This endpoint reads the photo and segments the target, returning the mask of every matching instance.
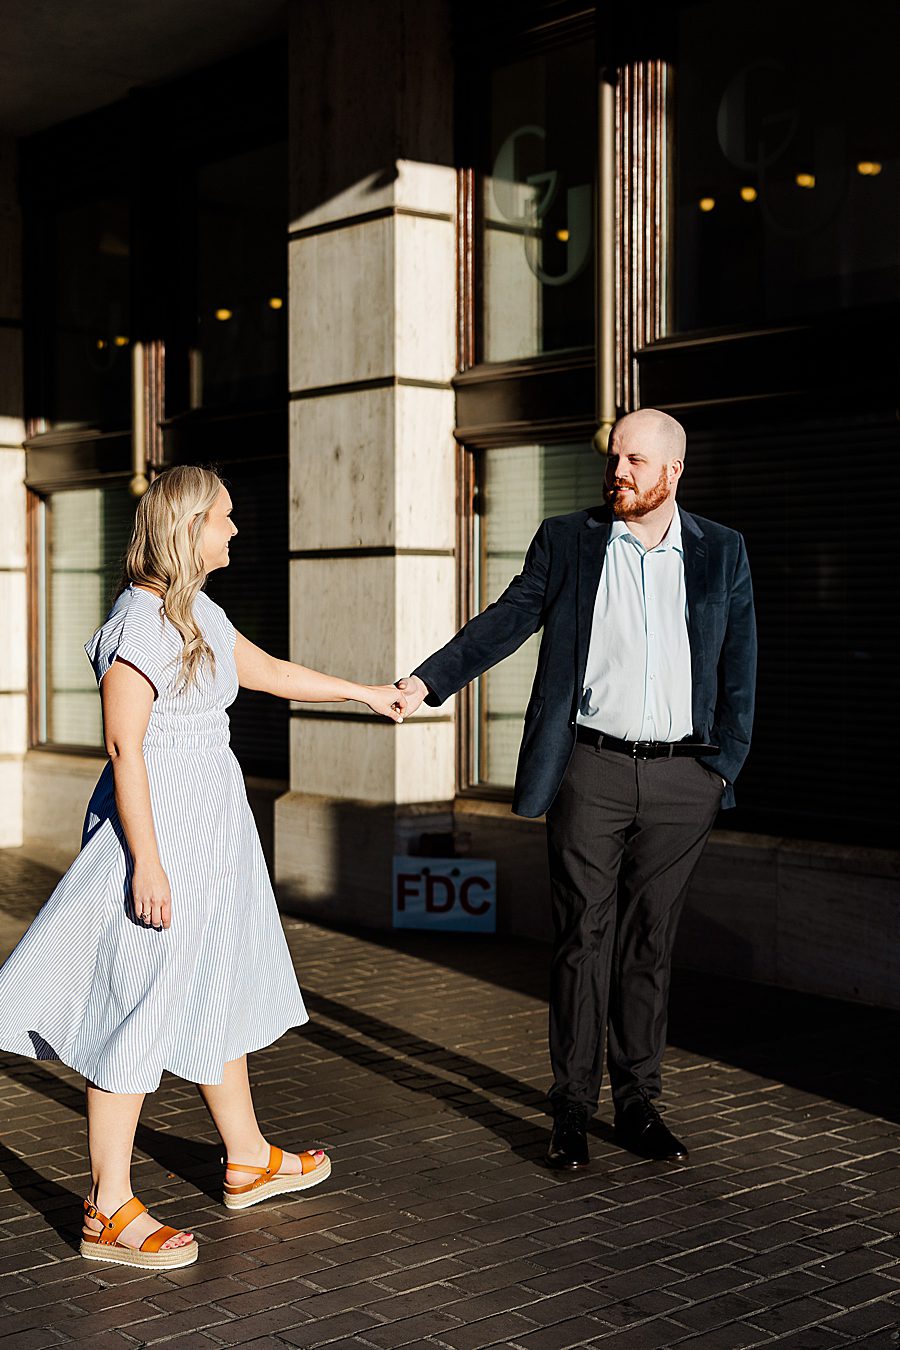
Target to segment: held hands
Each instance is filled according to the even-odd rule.
[[[148,927],[168,929],[171,923],[171,896],[169,882],[160,864],[136,864],[132,880],[132,896],[136,921]]]
[[[408,700],[404,694],[398,692],[398,687],[394,685],[373,686],[365,685],[361,687],[365,692],[362,701],[375,713],[386,717],[398,724],[402,723],[405,715],[408,711]]]
[[[416,674],[396,681],[396,688],[402,691],[406,701],[406,715],[410,716],[415,713],[428,694],[428,687]]]
[[[413,675],[399,680],[393,685],[374,686],[364,685],[365,696],[363,700],[372,711],[388,718],[398,724],[402,723],[404,719],[416,712],[428,693],[428,688],[418,676]]]

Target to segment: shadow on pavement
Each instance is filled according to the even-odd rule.
[[[0,1171],[6,1178],[11,1188],[28,1207],[38,1212],[73,1251],[78,1251],[80,1240],[80,1216],[83,1197],[39,1173],[21,1156],[0,1142]],[[35,1082],[30,1082],[29,1087],[36,1088]]]
[[[722,1061],[811,1094],[900,1123],[900,1076],[897,1072],[897,1046],[900,1042],[900,1013],[742,981],[682,970],[674,974],[669,1021],[669,1043],[703,1056]]]
[[[362,1034],[385,1048],[376,1049],[334,1027],[325,1026],[314,1019],[297,1032],[323,1049],[415,1093],[422,1093],[491,1131],[525,1162],[540,1162],[549,1139],[549,1125],[536,1125],[502,1109],[496,1101],[474,1089],[479,1087],[509,1101],[528,1107],[545,1107],[545,1096],[533,1087],[438,1044],[337,1001],[307,990],[303,995],[310,1011]],[[441,1075],[445,1072],[459,1076],[474,1086],[469,1088]],[[409,1064],[409,1058],[419,1061],[422,1068]]]
[[[220,1145],[183,1137],[167,1131],[158,1131],[139,1122],[135,1138],[135,1148],[156,1163],[160,1168],[187,1183],[216,1203],[220,1203],[223,1172]],[[70,1247],[77,1251],[80,1239],[82,1194],[68,1189],[37,1171],[21,1155],[0,1143],[0,1171],[6,1178],[12,1190],[31,1208],[37,1211]],[[4,1077],[83,1117],[85,1113],[84,1091],[50,1070],[30,1060],[3,1056],[0,1060],[0,1070]]]
[[[896,1069],[896,1048],[900,1041],[900,1013],[699,972],[676,970],[672,976],[668,1044],[698,1055],[723,1062],[823,1098],[900,1123],[900,1077]],[[474,978],[545,1002],[548,996],[550,951],[546,944],[501,937],[380,931],[340,928],[364,941],[401,952]]]

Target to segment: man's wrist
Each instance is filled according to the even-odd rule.
[[[395,685],[399,687],[404,684],[408,685],[415,680],[426,692],[431,692],[429,686],[418,675],[411,673],[395,681]]]

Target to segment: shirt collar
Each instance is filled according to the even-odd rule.
[[[683,557],[684,553],[682,537],[682,527],[680,511],[676,503],[672,520],[665,536],[655,550],[660,552],[672,550],[678,551]],[[645,552],[641,543],[629,530],[625,521],[617,519],[612,523],[609,540],[610,544],[621,538],[626,538],[643,552]]]

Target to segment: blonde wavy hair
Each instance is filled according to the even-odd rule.
[[[201,556],[203,527],[223,485],[217,473],[211,469],[195,466],[177,466],[166,470],[156,477],[138,503],[132,538],[125,555],[119,594],[131,583],[161,592],[163,599],[163,612],[182,637],[183,643],[180,676],[184,690],[196,680],[203,661],[208,660],[213,673],[215,669],[215,654],[204,638],[194,616],[194,599],[207,578]]]

